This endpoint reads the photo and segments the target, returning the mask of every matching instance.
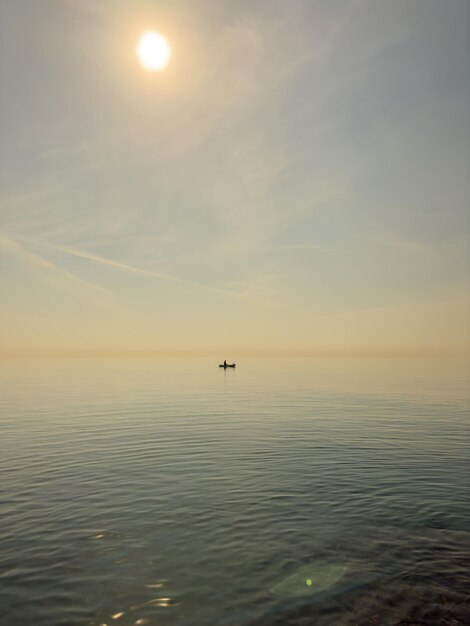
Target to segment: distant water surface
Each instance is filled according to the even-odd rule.
[[[470,495],[469,362],[464,360],[386,359],[242,359],[235,370],[221,370],[213,359],[140,359],[136,360],[5,360],[1,366],[0,435],[0,623],[10,626],[102,625],[215,626],[363,625],[470,624]]]

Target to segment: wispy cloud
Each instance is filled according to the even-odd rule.
[[[371,239],[381,246],[395,250],[399,253],[405,254],[419,258],[423,260],[434,261],[439,259],[439,253],[424,242],[407,239],[401,239],[388,235],[383,235]]]
[[[188,286],[200,288],[222,295],[232,297],[248,299],[255,299],[265,304],[273,304],[263,300],[261,301],[252,294],[248,292],[240,292],[182,278],[176,276],[145,269],[124,263],[95,254],[85,250],[74,247],[29,240],[28,243],[45,248],[83,259],[132,274],[137,274],[177,283]],[[43,260],[41,256],[37,258]]]
[[[96,294],[108,296],[113,295],[110,291],[97,284],[85,280],[73,273],[62,268],[41,256],[28,250],[18,242],[4,235],[0,235],[0,247],[5,253],[15,257],[21,261],[31,270],[35,271],[35,275],[44,283],[66,295],[76,295],[76,287],[84,288]],[[74,286],[71,290],[70,285]]]

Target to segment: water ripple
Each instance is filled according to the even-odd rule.
[[[254,359],[226,376],[206,360],[172,360],[80,362],[3,363],[0,399],[0,604],[7,624],[98,626],[102,624],[142,625],[291,624],[463,624],[468,622],[469,554],[469,400],[466,373],[461,363],[311,360],[270,362]],[[295,588],[305,570],[312,582],[324,576],[315,593]],[[289,588],[284,596],[271,590]]]

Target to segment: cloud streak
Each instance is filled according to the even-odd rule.
[[[90,252],[85,250],[69,246],[59,245],[36,241],[28,240],[30,244],[42,247],[75,257],[80,258],[132,274],[136,274],[193,287],[201,288],[218,294],[231,297],[260,300],[249,293],[236,291],[222,288],[190,280],[167,274],[145,269],[110,259]],[[264,304],[272,305],[272,303],[262,300]],[[42,257],[37,257],[43,261]],[[36,257],[36,255],[30,256]]]
[[[0,235],[0,246],[6,253],[11,255],[23,262],[29,267],[39,271],[38,277],[43,282],[67,295],[75,294],[75,290],[70,290],[67,285],[58,279],[65,279],[67,283],[71,283],[77,287],[83,287],[95,294],[104,295],[108,296],[113,294],[109,290],[101,286],[83,279],[71,272],[60,267],[39,255],[28,250],[16,241],[4,235]]]

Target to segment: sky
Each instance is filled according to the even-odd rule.
[[[1,353],[5,355],[215,353],[231,361],[246,353],[469,353],[470,344],[470,5],[468,0],[49,0],[0,0],[0,239]],[[136,47],[141,34],[152,29],[166,35],[173,53],[165,71],[148,72],[137,62]]]

